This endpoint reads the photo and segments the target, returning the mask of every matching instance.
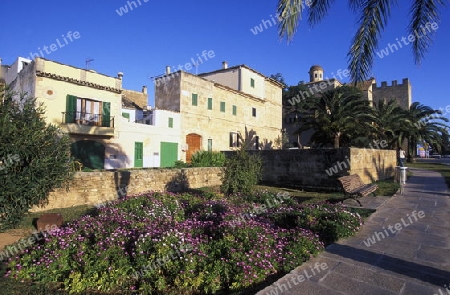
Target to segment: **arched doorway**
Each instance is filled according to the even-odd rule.
[[[72,156],[83,164],[83,166],[92,169],[104,169],[105,147],[100,143],[95,141],[89,140],[81,140],[71,144],[71,152]]]
[[[197,151],[201,149],[201,136],[197,134],[192,134],[194,133],[186,135],[186,142],[188,146],[188,150],[186,152],[186,162],[189,163],[191,162],[191,158],[193,154]]]

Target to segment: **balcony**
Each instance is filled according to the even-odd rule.
[[[62,129],[68,133],[73,134],[92,135],[107,136],[111,137],[114,136],[114,117],[108,115],[96,114],[81,112],[62,112]]]

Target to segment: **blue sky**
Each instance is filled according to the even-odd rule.
[[[12,64],[18,55],[26,57],[32,52],[48,59],[83,68],[87,58],[93,59],[89,67],[103,74],[114,76],[120,71],[124,73],[124,88],[138,90],[145,84],[149,89],[149,104],[154,105],[153,81],[149,78],[162,74],[167,65],[177,67],[198,59],[204,51],[213,51],[203,63],[189,71],[195,74],[220,69],[222,61],[227,61],[230,66],[245,64],[266,75],[281,73],[290,86],[302,81],[308,81],[308,71],[311,65],[318,64],[324,68],[326,76],[331,77],[339,70],[347,69],[347,52],[356,27],[356,16],[350,13],[345,1],[337,1],[324,21],[312,29],[303,20],[292,43],[278,39],[276,26],[269,27],[269,22],[275,20],[276,1],[223,0],[173,1],[134,0],[136,7],[125,0],[96,1],[90,0],[44,1],[2,1],[2,16],[0,56],[5,64]],[[413,99],[434,108],[444,108],[449,105],[448,92],[450,63],[448,56],[450,49],[450,8],[446,7],[443,11],[436,33],[434,43],[420,66],[414,65],[410,46],[404,46],[382,58],[376,56],[372,74],[378,82],[395,80],[410,79],[413,89]],[[406,28],[410,1],[402,1],[392,11],[392,16],[379,44],[379,49],[396,42],[396,38],[409,37]],[[267,21],[261,33],[255,34],[251,31],[262,24],[262,19]],[[40,55],[39,50],[58,42],[63,46],[57,45]],[[79,32],[79,38],[68,39],[69,33]],[[128,12],[120,11],[120,7],[127,7]]]

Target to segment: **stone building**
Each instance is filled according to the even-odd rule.
[[[377,86],[376,79],[373,77],[365,81],[361,82],[356,85],[362,92],[364,97],[372,104],[382,100],[396,99],[401,107],[408,110],[412,102],[412,89],[411,84],[408,78],[404,78],[400,85],[395,79],[389,87],[386,82],[381,82],[381,86]],[[319,94],[345,85],[338,80],[335,76],[331,79],[327,79],[325,75],[324,70],[320,65],[312,65],[308,73],[310,82],[302,84],[309,90],[305,91],[301,91],[295,97],[290,100],[291,105]],[[296,134],[296,130],[299,128],[295,112],[286,112],[283,118],[283,129],[287,133],[290,146],[297,147],[303,147],[308,146],[312,132],[306,131],[301,134]],[[339,77],[348,76],[348,69],[337,74]]]
[[[393,80],[390,86],[385,81],[381,82],[381,86],[377,86],[375,81],[373,81],[371,89],[373,93],[373,100],[376,102],[383,99],[388,99],[386,100],[395,99],[398,101],[400,107],[404,109],[408,109],[412,103],[412,89],[411,84],[408,78],[404,78],[400,85],[397,80]]]
[[[20,58],[10,67],[2,66],[2,77],[17,93],[26,92],[29,97],[36,98],[38,103],[43,103],[46,110],[45,116],[48,123],[59,125],[64,132],[68,133],[73,142],[71,148],[72,155],[82,163],[84,167],[95,169],[111,169],[116,168],[172,166],[181,153],[179,144],[180,124],[179,113],[175,112],[159,110],[152,111],[150,116],[149,111],[143,108],[147,105],[147,92],[144,86],[141,92],[122,89],[123,74],[119,72],[116,78],[98,73],[92,70],[83,69],[37,57],[33,61]],[[151,120],[145,119],[151,116]]]
[[[181,134],[180,141],[184,147],[186,161],[190,162],[191,155],[198,150],[212,150],[216,151],[231,150],[239,145],[239,133],[244,134],[245,130],[255,132],[255,141],[253,149],[270,149],[276,146],[276,140],[281,137],[282,121],[282,84],[260,73],[245,65],[230,67],[224,62],[220,70],[196,75],[181,71],[173,73],[167,71],[165,75],[155,79],[155,108],[179,112],[181,119]]]

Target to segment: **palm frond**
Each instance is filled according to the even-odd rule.
[[[301,19],[302,13],[305,6],[305,0],[279,0],[277,7],[277,14],[279,22],[278,27],[278,34],[280,39],[286,38],[288,41],[292,41],[293,37],[296,33],[299,22]]]
[[[310,25],[310,26],[314,26],[323,20],[323,18],[327,15],[328,11],[332,4],[333,4],[334,0],[313,0],[310,5],[309,8],[309,14],[308,21]]]
[[[439,5],[445,6],[445,2],[442,0],[417,0],[413,2],[410,12],[411,21],[408,28],[410,34],[416,37],[412,43],[413,58],[416,64],[420,64],[422,59],[430,46],[431,46],[435,32],[435,28],[431,25],[440,20],[438,6]]]
[[[354,12],[356,12],[364,5],[365,1],[366,0],[349,0],[349,5],[350,9]]]
[[[397,2],[392,0],[366,0],[359,10],[360,18],[360,25],[353,39],[351,48],[348,54],[350,75],[351,79],[354,83],[363,81],[369,77],[373,62],[375,51],[378,45],[378,41],[390,15],[390,9],[392,2]]]

